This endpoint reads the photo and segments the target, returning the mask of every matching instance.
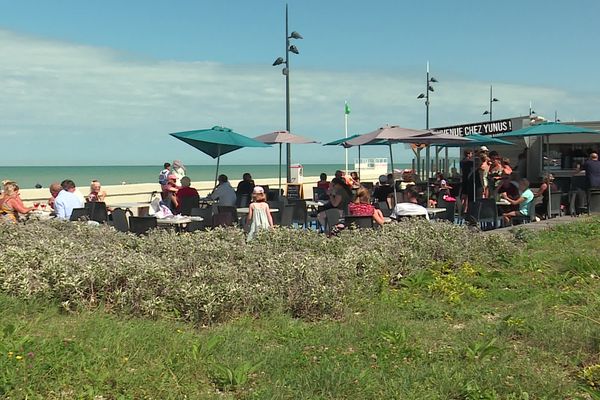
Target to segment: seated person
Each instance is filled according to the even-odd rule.
[[[386,175],[380,175],[378,179],[378,186],[374,189],[373,196],[377,202],[387,201],[388,197],[389,197],[393,194],[394,190],[393,186],[388,183],[388,179]]]
[[[217,205],[222,206],[231,206],[235,207],[236,202],[237,198],[236,194],[233,188],[229,182],[227,175],[222,174],[218,176],[218,183],[213,192],[206,197],[213,200],[217,200]]]
[[[327,180],[327,176],[325,173],[321,173],[320,175],[320,179],[317,183],[317,187],[325,190],[326,191],[328,190],[330,186],[330,182],[328,181]]]
[[[348,204],[349,215],[354,216],[368,216],[372,217],[375,222],[380,225],[383,225],[384,221],[384,217],[381,211],[370,204],[370,197],[369,192],[366,188],[362,187],[358,190],[356,197],[354,202]]]
[[[428,221],[429,219],[428,212],[426,208],[418,204],[418,194],[412,186],[405,190],[405,195],[407,199],[407,202],[399,203],[393,209],[390,218],[395,219],[399,219],[403,217],[424,216]]]
[[[180,180],[182,185],[177,191],[175,196],[178,204],[176,214],[180,214],[182,212],[181,207],[184,202],[186,198],[191,198],[190,202],[196,205],[194,206],[198,208],[199,200],[199,194],[195,188],[191,187],[191,181],[189,177],[185,176]],[[182,210],[187,213],[186,214],[192,210]]]
[[[350,185],[353,190],[357,190],[360,186],[360,180],[359,176],[357,172],[353,171],[350,175],[350,179],[351,185]]]
[[[68,179],[61,182],[62,189],[55,199],[54,204],[54,208],[57,219],[68,220],[70,219],[73,209],[83,207],[83,202],[76,193],[76,188],[75,183],[71,180]]]
[[[101,185],[99,181],[94,179],[91,183],[90,188],[90,192],[86,198],[86,201],[91,202],[104,202],[106,197],[106,192],[101,189]]]
[[[237,195],[245,195],[252,196],[255,185],[250,173],[244,173],[241,181],[238,183],[236,191]]]
[[[518,206],[518,210],[514,210],[502,214],[504,225],[506,226],[510,224],[512,219],[516,216],[529,216],[528,211],[529,213],[528,205],[532,202],[534,198],[534,194],[529,188],[529,181],[525,178],[519,179],[519,186],[520,196],[516,200],[512,199],[508,196],[507,192],[503,192],[500,196],[514,206]]]
[[[25,207],[20,197],[19,190],[19,186],[13,181],[8,180],[3,182],[3,193],[1,198],[0,196],[0,219],[15,223],[19,221],[19,214],[27,214],[35,209],[31,207]]]
[[[346,185],[344,178],[335,178],[331,180],[332,188],[329,202],[322,207],[317,215],[317,219],[322,226],[326,226],[326,215],[325,210],[333,208],[339,209],[340,217],[342,217],[346,211],[352,197],[352,193],[350,187]]]
[[[62,189],[61,184],[57,182],[53,182],[49,187],[49,189],[51,196],[48,200],[48,204],[53,210],[54,208],[54,203],[55,199],[58,195]]]
[[[413,186],[416,184],[416,180],[414,171],[409,169],[405,169],[402,173],[402,181],[400,184],[400,189],[403,190],[407,189],[408,187]]]
[[[178,202],[176,196],[178,189],[176,184],[177,176],[173,174],[170,174],[167,179],[167,184],[163,185],[161,194],[162,204],[166,205],[173,212],[175,212],[178,206]]]

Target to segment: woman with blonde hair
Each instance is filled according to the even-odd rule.
[[[101,183],[97,180],[92,180],[91,183],[90,188],[90,192],[86,199],[89,202],[104,202],[106,197],[106,193],[105,191],[101,189]]]
[[[35,209],[31,207],[25,207],[19,195],[19,186],[13,181],[7,180],[2,182],[3,184],[3,194],[0,200],[0,219],[15,223],[19,220],[19,214],[27,214]]]
[[[371,204],[369,191],[366,188],[362,187],[358,189],[356,197],[354,201],[348,205],[349,214],[352,216],[368,216],[372,217],[375,222],[380,225],[384,225],[384,217],[381,210],[377,209]]]

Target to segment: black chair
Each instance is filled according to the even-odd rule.
[[[392,211],[387,202],[388,201],[379,201],[378,203],[378,207],[379,209],[382,213],[384,217],[388,217],[391,215]]]
[[[522,215],[513,217],[511,220],[512,224],[515,225],[521,223],[529,223],[534,221],[535,219],[535,202],[533,199],[527,206],[528,215],[526,216]]]
[[[294,206],[293,223],[297,223],[300,226],[304,227],[308,227],[308,213],[307,209],[306,200],[290,200],[289,204]]]
[[[476,203],[479,203],[477,219],[479,223],[482,230],[494,229],[498,227],[498,214],[497,207],[495,199],[491,198],[481,198],[483,199],[478,199]]]
[[[125,209],[119,208],[114,208],[111,213],[112,221],[112,225],[117,231],[124,232],[129,232],[129,226],[126,213],[127,213]]]
[[[589,190],[588,193],[588,213],[600,213],[600,190]]]
[[[193,221],[187,225],[187,231],[191,232],[199,230],[204,230],[212,225],[212,208],[192,208],[191,212],[191,216],[200,217],[204,219],[201,221]]]
[[[293,225],[293,220],[295,208],[295,205],[288,204],[290,205],[287,205],[283,206],[283,208],[279,208],[280,212],[277,214],[280,214],[280,218],[279,225],[281,226],[288,227],[292,227]]]
[[[102,202],[86,202],[84,208],[88,211],[88,215],[90,219],[99,223],[103,223],[107,222],[108,218],[108,214],[107,210],[106,203]]]
[[[317,201],[322,200],[328,200],[327,190],[323,188],[319,187],[313,187],[313,196]]]
[[[276,213],[271,213],[273,219],[273,223],[277,225],[281,224],[282,213],[285,206],[284,201],[267,201],[267,205],[268,204],[270,209],[277,209],[280,211]]]
[[[555,215],[560,216],[562,216],[562,212],[561,203],[563,197],[563,193],[561,192],[551,192],[550,195],[550,218]],[[548,212],[546,208],[545,210],[543,210],[544,216]]]
[[[180,201],[179,208],[179,212],[181,215],[190,216],[191,214],[191,210],[199,207],[199,196],[195,195],[193,196],[186,196],[181,198]]]
[[[213,228],[218,227],[224,227],[233,226],[235,221],[231,212],[218,212],[212,216],[212,226]]]
[[[152,229],[155,229],[157,226],[157,219],[152,216],[136,217],[138,216],[129,216],[129,228],[130,232],[135,233],[133,234],[141,235],[145,234]]]
[[[226,213],[230,213],[232,217],[232,221],[237,222],[238,220],[237,208],[234,206],[219,206],[221,205],[217,206],[217,213],[220,214]]]
[[[440,197],[437,203],[437,207],[446,209],[445,213],[442,214],[437,218],[440,219],[449,221],[453,223],[455,222],[455,214],[456,202],[449,202]]]
[[[242,194],[238,193],[236,193],[236,207],[249,207],[250,202],[251,198],[250,194],[246,193]]]
[[[344,218],[345,226],[350,229],[356,228],[360,229],[367,228],[374,228],[373,218],[370,216],[346,216]]]
[[[267,200],[270,201],[279,201],[281,197],[281,190],[279,189],[272,189],[266,190],[265,188],[265,192],[267,195]]]
[[[84,208],[74,208],[69,219],[71,221],[86,221],[90,219],[88,209]]]
[[[326,225],[325,230],[327,233],[331,233],[332,229],[339,223],[341,219],[340,210],[336,208],[330,208],[332,209],[328,209],[325,211],[326,217]]]
[[[361,182],[361,186],[362,186],[368,190],[369,190],[370,193],[372,193],[374,189],[374,185],[373,182]]]

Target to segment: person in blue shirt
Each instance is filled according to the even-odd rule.
[[[66,179],[61,184],[62,189],[54,200],[54,209],[57,219],[68,220],[70,219],[72,212],[74,208],[83,208],[83,203],[79,196],[75,195],[76,189],[75,183],[72,180]]]
[[[516,206],[518,205],[519,209],[507,212],[502,215],[504,224],[505,227],[511,224],[511,220],[516,216],[529,216],[530,207],[530,203],[534,200],[534,196],[533,192],[529,188],[529,181],[525,178],[519,179],[519,190],[520,194],[518,198],[514,200],[510,198],[506,192],[501,193],[502,198],[512,205]]]

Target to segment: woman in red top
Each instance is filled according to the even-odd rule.
[[[370,197],[369,192],[366,188],[362,187],[358,190],[356,197],[354,201],[348,205],[349,213],[352,216],[371,216],[376,223],[380,225],[384,225],[384,217],[381,211],[370,204]]]

